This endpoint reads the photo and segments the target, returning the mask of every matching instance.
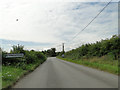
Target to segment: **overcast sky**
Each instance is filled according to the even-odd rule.
[[[40,0],[0,0],[0,41],[2,45],[3,50],[9,51],[10,50],[12,45],[15,45],[20,44],[25,46],[25,49],[46,50],[44,49],[55,47],[58,51],[61,50],[61,47],[56,47],[59,45],[63,43],[64,41],[65,45],[65,50],[69,50],[73,48],[75,48],[81,45],[82,44],[89,43],[93,43],[102,39],[110,38],[113,35],[118,33],[118,4],[114,2],[113,2],[100,14],[98,18],[96,18],[94,22],[76,37],[72,42],[68,43],[67,42],[71,41],[71,39],[89,23],[100,11],[108,2],[43,2]]]

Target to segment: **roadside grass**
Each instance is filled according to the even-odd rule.
[[[40,60],[34,63],[28,64],[25,66],[25,70],[32,71],[41,64],[44,62]]]
[[[83,65],[94,68],[104,71],[106,71],[117,75],[120,74],[119,69],[120,71],[120,66],[118,71],[118,60],[112,61],[106,60],[105,62],[104,57],[98,58],[96,57],[88,59],[84,59],[78,60],[80,59],[76,60],[69,59],[67,58],[57,57],[57,58],[67,61],[82,65]]]
[[[2,88],[4,88],[8,87],[8,86],[13,84],[16,80],[20,78],[20,76],[22,76],[26,71],[20,68],[16,68],[13,66],[2,66]]]
[[[23,76],[32,71],[36,68],[42,63],[44,62],[40,60],[34,63],[28,64],[26,64],[24,68],[22,67],[8,66],[4,66],[3,64],[2,69],[2,87],[3,89],[6,88],[10,87],[15,84],[15,82],[21,78]]]
[[[0,90],[2,89],[2,73],[0,71]]]

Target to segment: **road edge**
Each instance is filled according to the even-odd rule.
[[[35,70],[46,61],[45,59],[45,61],[37,65],[31,70],[29,70],[25,72],[18,78],[17,79],[15,82],[8,86],[1,89],[2,90],[11,90],[11,89],[15,84],[16,86],[17,81],[18,82],[27,75],[31,73]]]
[[[91,68],[95,69],[109,73],[115,75],[120,76],[120,73],[118,74],[110,72],[106,70],[102,70],[102,69],[90,66],[83,64],[78,63],[70,61],[66,58],[56,57],[57,58],[61,60],[62,60],[73,63],[80,65],[81,65]],[[67,59],[67,60],[66,61],[66,59]],[[118,71],[119,71],[119,70],[118,69]]]

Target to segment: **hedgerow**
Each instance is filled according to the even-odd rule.
[[[97,43],[93,43],[89,44],[91,43],[85,44],[83,45],[78,48],[72,50],[65,53],[65,57],[75,60],[75,59],[90,58],[95,57],[93,56],[101,57],[106,55],[109,59],[115,60],[119,60],[118,59],[120,56],[120,40],[119,36],[115,35],[112,37],[112,38],[99,41],[95,42]]]

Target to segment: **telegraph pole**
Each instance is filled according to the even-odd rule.
[[[64,54],[64,43],[62,43],[63,52]]]
[[[62,56],[64,59],[64,43],[62,43]]]

